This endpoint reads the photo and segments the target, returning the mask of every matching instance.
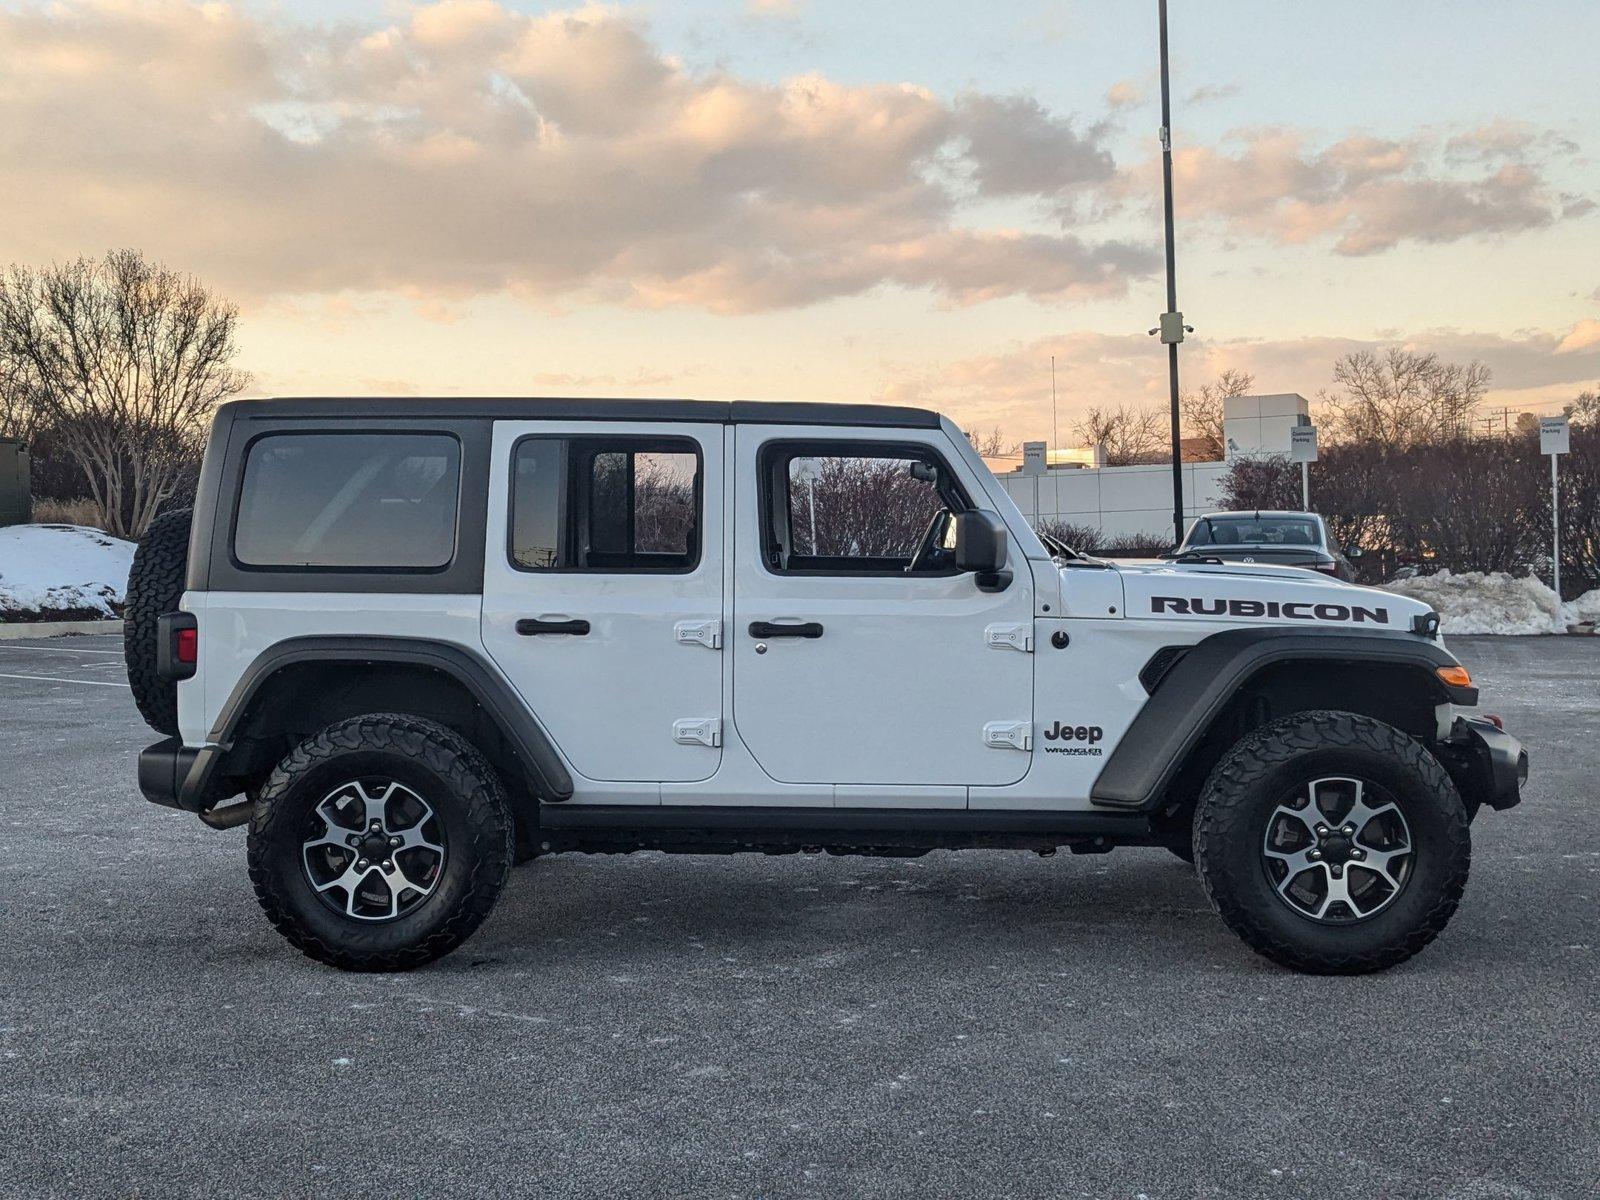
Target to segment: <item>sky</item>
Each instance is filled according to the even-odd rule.
[[[168,0],[0,1],[0,261],[38,265],[129,245],[204,281],[239,305],[240,360],[256,394],[502,394],[879,401],[938,407],[967,428],[1071,444],[1074,420],[1090,405],[1165,404],[1165,353],[1147,332],[1163,308],[1155,2],[878,3],[825,0],[694,0],[580,7],[495,0],[185,3]],[[1255,374],[1257,391],[1319,393],[1339,354],[1400,344],[1493,369],[1489,407],[1547,411],[1600,380],[1600,98],[1581,32],[1593,15],[1582,2],[1284,3],[1170,0],[1179,305],[1196,332],[1181,350],[1184,386],[1200,386],[1229,366]]]

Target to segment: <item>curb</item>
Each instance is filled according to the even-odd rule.
[[[120,633],[123,629],[123,620],[100,620],[96,621],[13,622],[0,622],[0,641],[30,638],[46,638],[77,634],[97,634]]]

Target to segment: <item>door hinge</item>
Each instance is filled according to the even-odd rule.
[[[986,627],[984,631],[985,642],[988,646],[996,648],[1010,648],[1029,653],[1033,650],[1033,627],[1031,622],[1022,624],[993,624]]]
[[[699,621],[679,621],[674,627],[675,640],[681,644],[697,644],[713,649],[720,649],[722,644],[722,626],[720,620],[701,620]]]
[[[1032,721],[1016,721],[1014,722],[990,722],[984,725],[983,732],[984,744],[990,748],[1009,749],[1030,751],[1032,742]]]
[[[674,722],[673,729],[674,741],[681,744],[700,745],[715,748],[720,747],[722,743],[721,718],[706,718],[704,719],[681,719]]]

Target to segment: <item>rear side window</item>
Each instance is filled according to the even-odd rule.
[[[689,440],[623,437],[557,438],[530,437],[519,441],[513,451],[513,488],[509,554],[517,569],[605,572],[686,572],[698,564],[700,549],[701,471],[698,445]]]
[[[264,435],[250,446],[246,460],[234,537],[234,557],[244,566],[348,570],[439,570],[449,565],[454,555],[460,478],[461,445],[452,435],[423,433],[297,433]]]

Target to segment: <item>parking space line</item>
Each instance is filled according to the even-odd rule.
[[[22,646],[0,643],[0,651],[9,650],[62,653],[105,655],[116,655],[120,656],[123,652],[119,650],[103,650],[83,648]]]
[[[112,687],[126,689],[126,685],[122,683],[111,683],[103,681],[94,681],[74,679],[61,677],[0,673],[0,679],[10,679],[53,682],[65,682],[91,686]]]

